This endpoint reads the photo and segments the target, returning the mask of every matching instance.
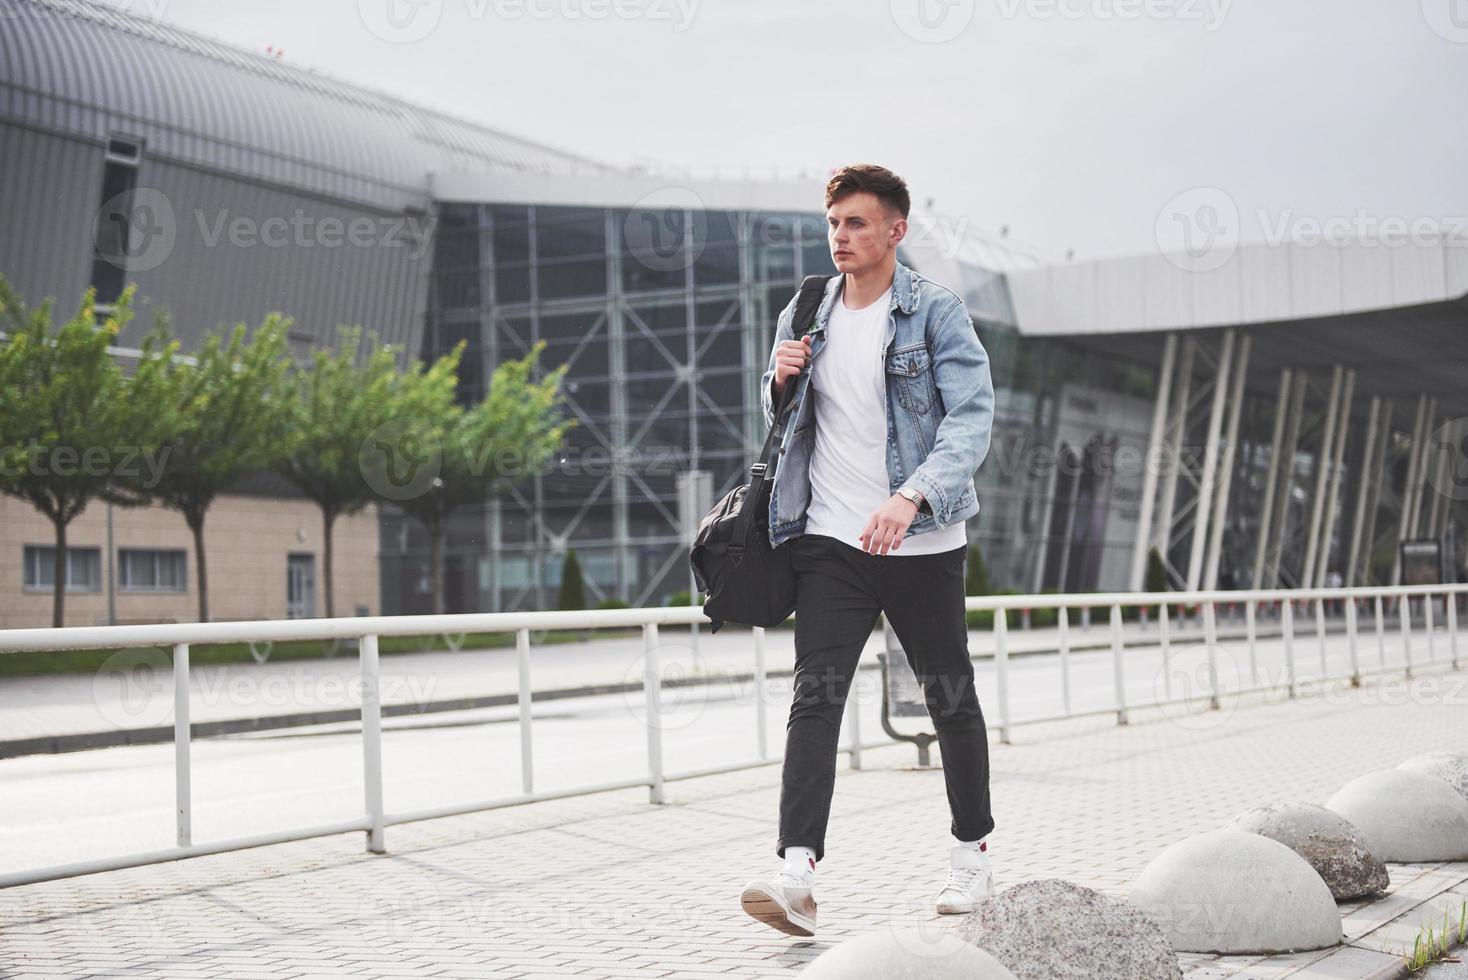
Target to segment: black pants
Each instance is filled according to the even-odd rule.
[[[822,859],[833,790],[840,726],[847,694],[862,651],[880,612],[886,615],[924,689],[928,710],[938,737],[952,819],[952,833],[960,840],[976,840],[992,832],[986,726],[976,695],[963,606],[966,547],[929,555],[872,555],[828,536],[804,535],[791,542],[796,583],[795,678],[783,768],[778,855],[788,846],[808,846]]]

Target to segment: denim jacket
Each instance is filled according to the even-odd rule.
[[[961,298],[898,262],[895,272],[884,346],[888,419],[886,465],[891,492],[911,486],[926,500],[906,533],[918,534],[965,520],[979,511],[973,477],[989,450],[994,400],[988,356],[977,335]],[[809,468],[814,446],[816,392],[809,388],[810,369],[797,376],[790,424],[775,471],[769,508],[769,536],[773,547],[803,533],[811,492]],[[839,302],[845,277],[837,275],[828,284],[811,333],[811,366],[821,356],[834,303]],[[773,424],[774,349],[761,382],[761,397],[766,423]],[[774,347],[793,336],[794,300],[779,314]]]

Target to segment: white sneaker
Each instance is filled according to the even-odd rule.
[[[987,854],[962,846],[955,846],[952,851],[950,872],[936,903],[937,914],[964,914],[974,911],[978,904],[993,895],[994,889],[992,870]]]
[[[749,882],[741,894],[741,903],[745,912],[757,920],[786,934],[805,937],[813,936],[816,925],[816,904],[811,887],[795,875],[779,872],[768,879]]]

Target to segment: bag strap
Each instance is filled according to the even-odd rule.
[[[734,526],[730,547],[737,550],[743,548],[765,484],[773,479],[769,473],[776,446],[783,448],[785,430],[799,375],[788,379],[774,415],[774,419],[759,456],[750,468],[750,482]],[[831,276],[807,276],[800,287],[791,324],[793,334],[808,334],[821,305]],[[810,369],[808,364],[800,374],[804,374]]]

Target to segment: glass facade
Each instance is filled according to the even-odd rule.
[[[776,318],[805,274],[833,274],[822,215],[810,214],[441,203],[424,357],[467,344],[459,378],[464,402],[480,399],[494,365],[544,340],[543,368],[569,364],[564,391],[576,423],[552,467],[497,502],[455,515],[447,537],[446,598],[450,612],[552,608],[565,551],[576,550],[592,605],[609,599],[653,606],[690,587],[679,477],[701,471],[704,494],[682,493],[694,521],[739,479],[765,432],[756,388],[768,358]],[[1054,341],[1023,339],[1014,331],[1002,274],[947,259],[929,272],[923,249],[902,252],[903,261],[963,293],[992,360],[997,392],[994,446],[978,478],[982,513],[969,524],[970,540],[981,543],[995,588],[1104,587],[1130,557],[1137,493],[1122,481],[1068,476],[1048,456],[1094,458],[1128,442],[1145,446],[1153,373]],[[429,612],[428,544],[421,527],[388,507],[383,518],[384,613]],[[1131,524],[1125,521],[1127,493],[1131,492]]]

